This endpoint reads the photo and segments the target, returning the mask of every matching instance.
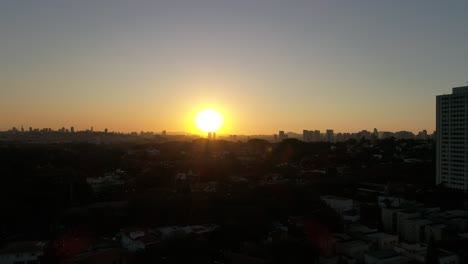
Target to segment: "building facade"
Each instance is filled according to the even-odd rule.
[[[452,88],[452,94],[440,95],[436,97],[436,153],[436,184],[443,184],[447,187],[467,191],[468,189],[468,86]]]

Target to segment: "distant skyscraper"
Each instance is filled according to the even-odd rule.
[[[327,131],[326,129],[326,136],[327,142],[334,143],[334,131],[332,129],[328,129]]]
[[[213,140],[216,139],[216,132],[213,132],[212,137]]]
[[[280,141],[288,138],[288,137],[287,133],[286,135],[284,131],[279,131],[279,133],[278,137]]]
[[[303,130],[303,141],[306,142],[310,142],[311,140],[311,132],[313,131]]]
[[[428,138],[427,130],[422,130],[424,131],[420,131],[417,136],[416,138],[420,140],[427,140]]]
[[[208,132],[208,139],[212,139],[212,132]]]
[[[379,134],[377,128],[374,128],[374,130],[371,136],[372,143],[375,143],[377,141]]]
[[[468,99],[468,86],[458,87],[452,89],[452,94],[444,95],[440,95],[436,97],[436,184],[444,184],[446,187],[468,191]]]
[[[315,142],[320,142],[321,140],[321,135],[320,130],[315,130],[313,136],[312,141]]]
[[[163,130],[162,132],[162,136],[166,136],[166,130]]]
[[[70,132],[73,133],[75,132],[73,125],[71,128],[70,126]]]

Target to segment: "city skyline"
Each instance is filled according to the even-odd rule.
[[[34,132],[48,130],[52,132],[64,132],[68,133],[79,132],[94,132],[98,133],[101,132],[129,134],[134,133],[152,133],[156,135],[160,134],[163,135],[179,135],[183,134],[190,135],[207,135],[211,132],[204,132],[202,131],[198,132],[178,131],[160,130],[156,131],[152,130],[137,130],[125,131],[111,130],[106,127],[96,129],[94,126],[82,127],[71,126],[69,127],[62,126],[56,127],[36,127],[22,125],[18,126],[11,126],[4,130],[0,130],[0,132]],[[388,133],[409,132],[416,135],[420,132],[426,132],[429,136],[437,131],[428,131],[426,128],[418,131],[404,130],[406,129],[393,131],[385,130],[379,130],[378,128],[368,129],[361,129],[353,131],[338,131],[331,128],[322,130],[320,129],[314,129],[310,130],[304,129],[301,131],[295,131],[286,129],[273,131],[271,133],[243,134],[223,133],[219,134],[224,136],[228,135],[232,135],[255,136],[255,135],[264,136],[278,135],[278,132],[289,133],[295,134],[302,137],[305,130],[311,132],[318,131],[322,135],[326,135],[329,130],[335,135],[338,134],[356,134],[362,132],[366,132],[373,133],[373,130],[376,130],[380,133]]]
[[[464,43],[468,42],[467,2],[461,1],[440,2],[436,1],[391,1],[386,2],[362,1],[347,3],[332,1],[297,1],[293,3],[276,1],[186,1],[133,2],[113,1],[68,3],[48,0],[39,2],[3,1],[0,5],[0,34],[2,41],[0,54],[0,113],[0,131],[22,124],[35,127],[75,127],[83,129],[92,125],[99,130],[107,128],[111,131],[181,131],[194,132],[193,121],[195,114],[203,109],[212,108],[221,111],[226,121],[218,134],[270,134],[282,129],[299,132],[305,129],[348,131],[377,128],[384,131],[435,131],[435,113],[434,96],[450,92],[450,88],[465,85],[468,55]]]

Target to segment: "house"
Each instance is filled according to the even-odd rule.
[[[37,264],[41,263],[40,260],[44,253],[45,248],[47,244],[42,241],[24,241],[20,242],[15,242],[9,243],[4,246],[0,249],[0,264],[13,264],[22,263],[33,264]]]

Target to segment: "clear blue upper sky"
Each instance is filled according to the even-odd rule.
[[[451,87],[465,85],[468,80],[468,1],[396,0],[316,1],[218,0],[118,1],[82,0],[78,1],[56,0],[5,0],[0,2],[0,123],[1,130],[16,126],[53,127],[72,126],[126,131],[155,130],[181,131],[189,130],[193,112],[205,107],[218,108],[227,118],[226,133],[272,133],[278,130],[295,131],[332,128],[338,131],[356,131],[362,129],[432,131],[435,126],[435,95],[451,92]]]

